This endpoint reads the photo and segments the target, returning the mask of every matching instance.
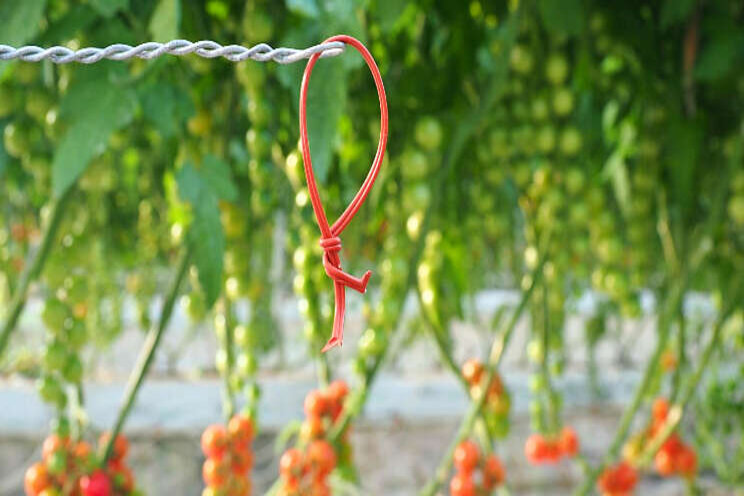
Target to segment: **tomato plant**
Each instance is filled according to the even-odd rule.
[[[289,346],[276,320],[276,291],[292,288],[304,323],[304,345],[317,373],[318,387],[304,397],[304,419],[287,427],[272,494],[324,496],[364,482],[364,467],[355,467],[350,432],[387,360],[416,339],[431,340],[443,367],[458,381],[469,404],[456,435],[420,494],[488,495],[509,485],[502,444],[513,421],[511,379],[501,363],[520,322],[526,322],[530,433],[519,441],[523,457],[539,471],[546,464],[574,464],[581,475],[574,493],[628,494],[650,473],[679,478],[694,493],[702,470],[733,488],[744,483],[741,404],[744,248],[744,62],[741,3],[733,0],[628,2],[518,0],[506,2],[355,1],[119,0],[5,0],[0,6],[0,44],[81,47],[181,38],[304,48],[340,32],[362,39],[378,62],[390,101],[391,128],[388,151],[378,182],[344,238],[344,270],[375,267],[369,293],[363,297],[363,331],[354,349],[349,377],[337,354],[320,353],[333,321],[333,289],[324,269],[298,145],[297,100],[303,66],[209,60],[196,56],[77,65],[0,61],[0,206],[0,374],[34,380],[39,396],[55,413],[39,460],[28,468],[24,482],[27,495],[139,495],[128,461],[127,420],[175,310],[183,310],[196,322],[208,322],[219,344],[214,368],[222,383],[224,421],[205,428],[202,436],[204,496],[252,494],[253,438],[261,430],[261,372],[269,352]],[[308,98],[308,121],[315,171],[330,219],[354,196],[377,146],[380,108],[360,57],[350,51],[318,63]],[[648,360],[602,456],[586,449],[589,434],[570,419],[563,378],[580,353],[566,330],[582,324],[589,387],[595,390],[606,365],[600,346],[618,347],[617,329],[642,317],[650,319],[654,334]],[[85,413],[85,389],[94,356],[117,345],[128,303],[135,303],[138,324],[147,334],[115,420],[93,449],[96,430]],[[464,320],[478,324],[490,341],[483,353],[462,358],[452,324]],[[475,297],[496,286],[514,291],[517,301],[495,311],[488,326],[478,320]],[[45,334],[39,347],[18,332],[20,315],[38,307]],[[685,304],[693,293],[710,298],[714,311],[701,318]],[[585,323],[571,320],[588,294],[592,303]],[[409,294],[416,302],[412,320],[403,311]]]

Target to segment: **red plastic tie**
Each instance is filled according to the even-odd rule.
[[[321,234],[320,245],[324,251],[323,263],[326,274],[334,281],[335,309],[332,336],[322,350],[324,352],[342,343],[345,306],[345,287],[349,287],[361,293],[365,292],[371,274],[368,270],[360,279],[342,271],[340,261],[341,241],[339,236],[358,211],[369,193],[379,172],[385,152],[388,133],[388,113],[385,90],[380,72],[370,52],[359,40],[346,35],[338,35],[327,39],[324,43],[339,41],[352,46],[363,56],[373,76],[379,98],[381,117],[380,136],[377,151],[370,170],[356,195],[346,209],[333,225],[329,225],[319,194],[312,166],[307,129],[306,109],[307,95],[311,73],[321,53],[316,53],[308,61],[302,80],[300,98],[300,133],[305,175],[312,205]]]

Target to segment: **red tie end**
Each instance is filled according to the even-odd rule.
[[[321,352],[324,353],[328,351],[337,346],[341,348],[342,342],[342,338],[334,336],[335,337],[331,337],[324,347],[322,348]]]

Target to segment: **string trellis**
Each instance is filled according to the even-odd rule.
[[[264,42],[251,47],[232,44],[224,46],[211,40],[193,42],[186,40],[173,40],[166,43],[148,42],[135,46],[123,44],[113,44],[104,48],[87,47],[75,50],[66,47],[58,46],[43,48],[33,45],[16,48],[6,45],[0,45],[0,61],[20,60],[27,62],[39,62],[47,60],[57,64],[65,64],[74,62],[90,64],[105,60],[121,61],[133,58],[138,58],[150,60],[166,54],[177,56],[192,54],[206,58],[223,58],[233,62],[241,62],[249,59],[261,62],[273,61],[282,64],[288,64],[307,59],[318,53],[320,57],[329,57],[338,55],[343,52],[345,44],[341,42],[327,42],[302,49],[280,47],[274,48]]]

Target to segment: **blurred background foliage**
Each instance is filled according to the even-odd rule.
[[[445,351],[450,346],[449,321],[472,316],[472,295],[485,287],[529,287],[529,272],[540,266],[544,285],[533,297],[532,317],[546,319],[556,373],[563,363],[562,330],[565,313],[588,288],[600,294],[599,322],[607,315],[638,316],[642,290],[650,290],[662,300],[677,287],[715,294],[721,303],[741,295],[737,282],[744,272],[744,3],[734,0],[524,1],[268,0],[2,0],[0,43],[79,47],[184,39],[303,48],[340,32],[360,38],[370,48],[384,75],[391,115],[389,150],[383,172],[368,202],[344,235],[344,263],[355,273],[373,267],[376,289],[364,311],[370,326],[361,339],[355,368],[366,377],[380,364],[409,288],[417,291],[423,325],[412,327],[412,338],[429,325]],[[0,214],[0,301],[9,303],[39,243],[50,242],[50,254],[40,263],[45,322],[50,331],[44,362],[6,358],[6,368],[39,374],[44,397],[64,408],[58,382],[78,383],[83,372],[74,353],[91,342],[106,346],[120,332],[122,300],[129,293],[139,302],[141,324],[148,328],[150,299],[164,290],[163,276],[179,251],[187,250],[194,264],[184,304],[196,320],[220,312],[231,317],[230,302],[248,298],[253,311],[235,330],[239,353],[218,355],[217,370],[236,367],[235,389],[256,372],[257,358],[279,340],[272,317],[272,288],[290,278],[306,320],[310,354],[317,355],[332,319],[331,285],[323,272],[298,149],[297,103],[303,66],[167,57],[152,61],[101,62],[91,66],[0,62],[0,180],[4,188]],[[371,79],[360,57],[348,48],[343,55],[318,62],[311,86],[308,111],[313,157],[329,217],[335,218],[353,196],[368,168],[379,137],[379,108]],[[604,325],[587,327],[590,342],[601,340]],[[741,335],[725,342],[740,353]]]

